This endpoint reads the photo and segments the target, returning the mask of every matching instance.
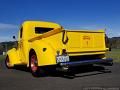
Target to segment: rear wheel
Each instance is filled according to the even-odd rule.
[[[9,69],[13,68],[10,66],[10,60],[8,54],[5,60],[5,64],[8,69]]]
[[[44,76],[44,74],[43,69],[39,68],[38,65],[38,61],[37,57],[35,53],[32,53],[30,59],[29,65],[30,69],[31,72],[34,77]]]

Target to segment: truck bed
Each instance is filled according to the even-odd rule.
[[[78,55],[84,55],[99,54],[105,54],[106,50],[105,41],[105,32],[103,30],[95,31],[79,30],[63,30],[59,32],[44,38],[42,39],[44,40],[52,46],[55,50],[59,50],[66,49],[67,53],[71,56]]]

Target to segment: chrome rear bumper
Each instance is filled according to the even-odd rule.
[[[67,66],[65,65],[70,66],[76,66],[83,65],[96,64],[100,64],[110,66],[114,65],[113,64],[113,59],[112,58],[109,58],[105,59],[101,59],[87,60],[76,61],[70,62],[62,62],[58,64],[61,66]]]

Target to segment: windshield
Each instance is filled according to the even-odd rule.
[[[51,28],[39,27],[35,27],[35,33],[38,34],[42,34],[49,31],[53,30],[55,28]]]

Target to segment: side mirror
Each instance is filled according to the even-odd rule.
[[[15,35],[14,37],[13,35],[13,39],[16,39]]]
[[[17,50],[18,42],[19,41],[17,41],[15,36],[13,36],[14,41],[15,39],[14,44],[14,48],[16,48]]]

